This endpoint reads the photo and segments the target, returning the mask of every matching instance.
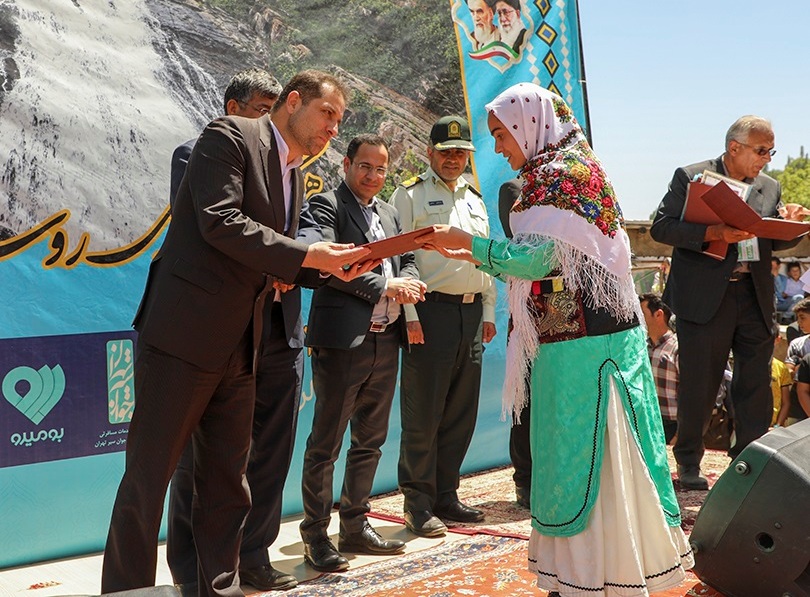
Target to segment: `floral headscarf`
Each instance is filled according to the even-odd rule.
[[[512,208],[515,230],[521,230],[521,221],[526,220],[525,231],[537,233],[535,218],[514,217],[537,206],[548,206],[573,212],[611,239],[616,238],[623,225],[623,219],[612,185],[584,136],[570,109],[560,97],[548,90],[530,83],[520,83],[506,90],[485,106],[487,110],[501,120],[518,143],[527,161],[520,173],[524,181],[522,197]],[[630,266],[629,259],[617,265],[623,269]]]
[[[520,173],[523,180],[521,197],[513,206],[510,213],[510,225],[517,243],[541,245],[550,241],[554,242],[553,268],[559,270],[567,289],[582,291],[583,298],[592,307],[606,309],[619,320],[642,319],[631,275],[630,245],[613,187],[583,134],[570,109],[559,96],[534,84],[521,83],[507,89],[486,106],[487,111],[499,119],[514,137],[527,160]],[[504,395],[504,413],[512,412],[516,420],[526,399],[524,382],[525,373],[539,346],[528,297],[532,281],[509,278],[509,303],[514,325],[507,350],[507,371]]]

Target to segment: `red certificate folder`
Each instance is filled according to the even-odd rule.
[[[798,222],[776,218],[762,217],[757,213],[724,183],[720,182],[702,195],[706,205],[710,207],[723,222],[730,226],[752,233],[758,237],[779,240],[791,240],[810,232],[810,222]]]
[[[687,195],[681,219],[687,222],[708,225],[720,224],[724,222],[704,200],[704,195],[714,187],[698,182],[689,182],[687,189]],[[721,240],[710,241],[702,253],[719,260],[724,260],[729,244]],[[731,190],[726,187],[732,194]]]
[[[371,249],[371,253],[362,260],[367,261],[386,258],[401,254],[421,248],[421,244],[415,241],[416,238],[429,232],[432,232],[433,228],[428,226],[392,237],[362,245]]]

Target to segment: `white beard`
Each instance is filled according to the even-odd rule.
[[[476,26],[474,28],[474,34],[476,49],[478,49],[493,41],[497,41],[499,37],[497,29],[493,29],[487,30],[482,27]]]
[[[520,33],[524,29],[519,22],[514,24],[510,27],[508,31],[504,28],[499,28],[500,35],[501,41],[511,47],[512,47],[519,37]]]

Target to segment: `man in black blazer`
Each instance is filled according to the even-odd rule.
[[[283,489],[292,456],[303,373],[303,334],[300,287],[273,279],[274,296],[268,296],[264,303],[261,347],[256,374],[257,386],[250,457],[247,472],[252,504],[246,523],[240,551],[240,580],[260,590],[286,590],[298,585],[295,577],[277,570],[269,563],[268,550],[277,537],[280,528]],[[190,443],[184,451],[171,481],[166,552],[168,564],[174,581],[185,595],[196,595],[198,558],[192,531],[193,451]],[[270,112],[282,88],[271,75],[262,69],[252,68],[238,72],[231,78],[224,95],[225,114],[258,119]],[[320,230],[309,212],[300,175],[296,175],[292,191],[292,209],[285,235],[309,244],[322,240]],[[170,203],[173,207],[196,138],[177,147],[172,156]]]
[[[307,245],[283,235],[293,211],[293,191],[302,156],[317,154],[336,133],[345,108],[346,91],[339,80],[322,72],[306,71],[292,77],[270,114],[254,120],[226,115],[210,123],[197,141],[177,195],[165,241],[152,262],[144,295],[133,325],[139,333],[135,365],[136,405],[128,434],[125,471],[113,509],[102,570],[102,592],[114,592],[154,585],[157,560],[157,542],[166,488],[187,443],[193,440],[194,470],[193,531],[199,559],[198,579],[200,595],[239,596],[239,549],[246,516],[250,508],[250,495],[245,477],[256,388],[255,370],[262,329],[264,296],[272,290],[272,279],[314,285],[325,272],[348,280],[376,265],[375,261],[357,264],[369,250],[324,242]]]
[[[387,433],[389,416],[397,378],[400,344],[407,334],[401,304],[423,300],[426,287],[419,279],[412,252],[386,259],[378,268],[349,282],[334,279],[314,292],[305,343],[312,348],[312,367],[315,396],[313,424],[305,452],[302,482],[304,518],[300,526],[307,561],[318,571],[339,571],[348,568],[348,561],[336,550],[327,533],[333,501],[333,481],[334,467],[347,425],[351,420],[351,445],[347,454],[343,488],[340,500],[340,551],[383,554],[399,553],[404,547],[403,541],[383,539],[369,524],[366,517],[373,480]],[[325,239],[345,243],[360,244],[394,236],[401,232],[396,208],[375,197],[384,185],[388,164],[388,152],[386,142],[377,135],[362,135],[350,141],[344,161],[345,180],[336,191],[313,196],[310,203],[312,213]]]
[[[736,442],[728,452],[734,458],[750,443],[768,430],[772,412],[769,361],[773,351],[774,287],[770,269],[771,251],[795,245],[798,241],[781,242],[763,238],[755,239],[751,234],[724,224],[706,225],[681,220],[689,182],[698,178],[706,169],[752,185],[746,203],[763,217],[779,216],[781,189],[779,183],[761,172],[774,153],[774,135],[769,121],[755,116],[744,116],[736,121],[727,132],[725,153],[718,158],[677,169],[652,223],[651,236],[657,241],[674,246],[671,268],[663,296],[677,318],[676,329],[679,345],[678,433],[673,452],[677,461],[680,486],[692,489],[705,489],[709,486],[699,470],[704,450],[702,436],[708,423],[730,350],[734,357],[731,397],[734,405]],[[726,257],[721,261],[702,253],[707,242],[721,239],[729,244]],[[738,242],[753,242],[759,253],[757,259],[744,261],[739,258]]]

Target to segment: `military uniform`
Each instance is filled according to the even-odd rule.
[[[496,291],[492,278],[479,270],[470,262],[448,259],[433,251],[419,250],[415,254],[420,277],[427,285],[426,302],[405,306],[406,320],[421,322],[425,344],[412,344],[410,353],[403,353],[401,381],[401,409],[402,431],[398,477],[406,511],[432,511],[458,501],[459,471],[473,434],[477,415],[482,363],[482,321],[494,323]],[[400,215],[403,232],[434,224],[449,224],[481,237],[489,237],[488,215],[480,193],[460,176],[453,191],[431,168],[399,186],[391,198]]]

